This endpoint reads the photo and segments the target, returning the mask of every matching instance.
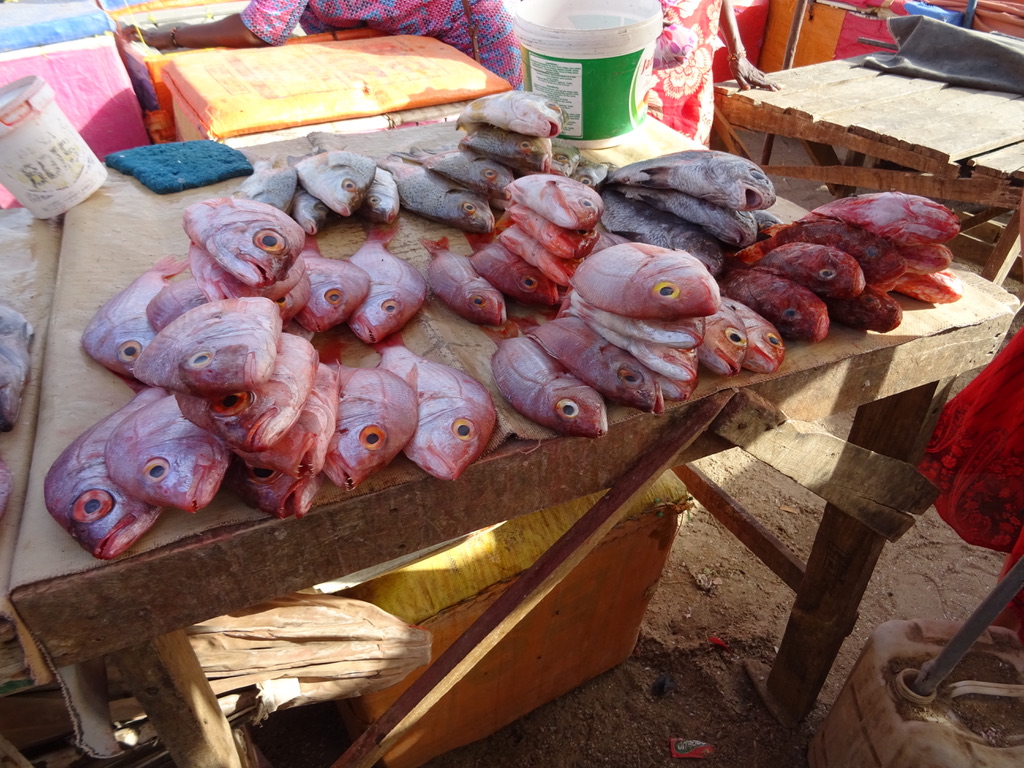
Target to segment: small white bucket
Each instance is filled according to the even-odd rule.
[[[37,76],[26,76],[0,88],[0,181],[17,200],[37,218],[44,219],[60,215],[86,199],[102,185],[107,177],[106,169],[67,118],[56,102],[54,92],[44,80]]]
[[[603,148],[617,145],[642,123],[647,111],[647,94],[652,83],[654,45],[663,28],[663,13],[659,0],[523,0],[515,11],[514,28],[522,49],[526,90],[541,93],[561,107],[565,115],[561,137],[583,148]]]

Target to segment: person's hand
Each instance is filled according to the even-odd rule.
[[[150,29],[146,30],[142,29],[134,25],[121,28],[120,33],[122,38],[129,41],[138,41],[158,50],[169,50],[177,47],[173,39],[173,33],[169,30]]]
[[[776,91],[781,87],[770,79],[768,75],[753,65],[744,55],[737,59],[729,58],[730,71],[742,90],[757,89]]]

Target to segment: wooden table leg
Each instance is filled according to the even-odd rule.
[[[182,768],[243,768],[243,763],[235,746],[231,730],[184,631],[177,631],[125,649],[112,655],[111,659],[120,670],[126,683],[144,709],[176,765]]]
[[[791,725],[803,718],[813,706],[844,640],[854,628],[859,605],[886,539],[831,505],[826,505],[777,656],[761,692],[769,709],[783,723]],[[923,446],[919,436],[922,428],[931,429],[930,412],[937,382],[865,405],[858,409],[848,441],[879,453],[916,464]]]

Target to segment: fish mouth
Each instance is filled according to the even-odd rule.
[[[93,556],[99,559],[107,560],[118,556],[132,546],[145,531],[137,531],[133,530],[140,520],[136,514],[128,513],[118,521],[116,525],[98,542],[92,551]]]
[[[186,495],[186,511],[194,513],[210,504],[219,489],[223,475],[219,468],[211,464],[198,466],[194,469],[193,480]]]
[[[725,375],[730,376],[738,374],[740,372],[741,368],[740,362],[733,359],[720,350],[715,350],[714,353],[715,357],[719,359],[727,371]]]
[[[745,210],[758,210],[768,206],[763,205],[766,201],[764,196],[759,192],[748,187],[744,192],[744,198],[746,207]]]

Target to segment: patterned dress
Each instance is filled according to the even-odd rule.
[[[1024,556],[1024,403],[1020,394],[1024,375],[1024,334],[1019,331],[974,380],[945,405],[919,467],[920,471],[938,487],[940,494],[935,504],[938,513],[966,542],[1009,554],[1005,569]],[[1013,608],[1024,620],[1024,595],[1023,591],[1014,598]],[[1019,635],[1024,640],[1023,621]]]
[[[282,45],[298,25],[308,34],[367,26],[391,34],[430,36],[450,45],[472,57],[473,50],[462,0],[327,0],[252,0],[241,14],[242,21],[251,32],[271,45]],[[472,14],[477,25],[481,64],[507,80],[516,88],[521,88],[522,81],[520,48],[512,28],[512,19],[502,0],[471,0]]]
[[[712,66],[715,52],[720,45],[718,38],[721,0],[661,0],[665,15],[665,23],[678,25],[689,29],[697,36],[693,52],[684,63],[676,67],[654,71],[655,83],[648,96],[648,107],[650,114],[674,129],[706,146],[709,144],[714,111]]]

